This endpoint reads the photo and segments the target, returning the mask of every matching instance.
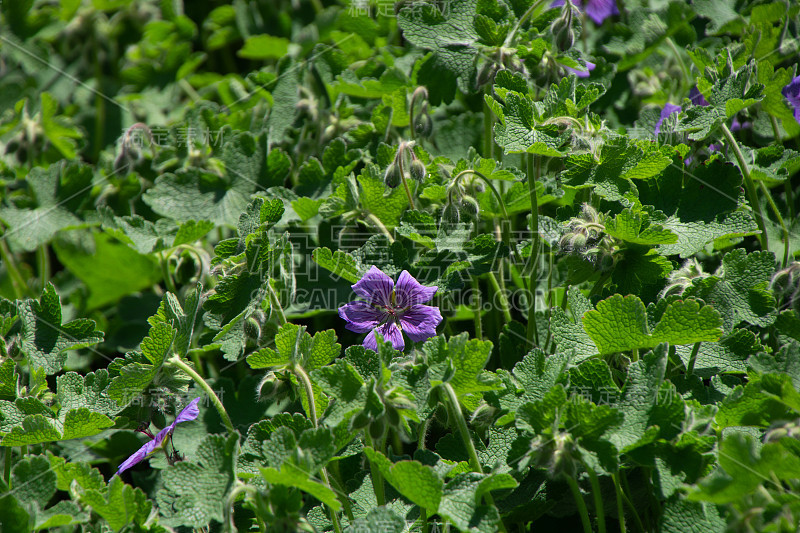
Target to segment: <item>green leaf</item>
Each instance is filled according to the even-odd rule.
[[[4,235],[13,250],[32,251],[51,240],[59,231],[84,226],[85,224],[79,215],[82,208],[87,207],[91,209],[87,202],[88,194],[82,194],[92,187],[93,172],[91,167],[83,163],[62,161],[51,165],[46,169],[36,166],[28,173],[25,181],[31,192],[32,199],[25,203],[26,207],[18,207],[9,202],[0,208],[0,218],[7,228]]]
[[[728,333],[743,321],[755,326],[766,327],[773,323],[777,315],[775,298],[768,286],[774,270],[775,258],[773,253],[762,251],[748,254],[742,249],[736,249],[722,256],[722,275],[693,280],[692,285],[684,291],[684,297],[698,297],[719,311],[723,321],[723,329]]]
[[[754,374],[749,377],[749,382],[743,387],[738,385],[732,393],[719,404],[718,410],[715,420],[718,427],[723,428],[733,426],[757,426],[765,428],[776,421],[796,418],[800,412],[800,395],[794,387],[790,376],[783,374]]]
[[[747,361],[748,366],[757,372],[763,374],[768,373],[785,374],[790,378],[795,389],[800,391],[800,344],[793,342],[791,344],[780,347],[777,353],[771,354],[763,352],[753,353],[757,350],[752,350],[747,353],[753,354]],[[762,348],[759,344],[758,348]]]
[[[284,38],[264,34],[251,36],[246,39],[243,47],[237,51],[237,55],[245,59],[255,60],[272,59],[277,59],[281,58],[287,54],[289,47],[289,41]]]
[[[74,350],[94,345],[103,340],[103,333],[95,329],[96,325],[92,319],[76,319],[62,325],[61,301],[52,284],[48,283],[39,300],[26,300],[19,305],[19,313],[21,324],[21,350],[26,354],[31,365],[35,368],[43,368],[47,374],[53,374],[61,370],[66,360],[68,350]]]
[[[688,501],[676,496],[667,500],[664,505],[660,530],[664,533],[724,533],[727,529],[726,521],[715,505],[709,503]]]
[[[152,504],[141,490],[125,484],[119,476],[113,476],[106,487],[102,490],[91,488],[83,490],[80,498],[90,506],[92,510],[105,520],[109,527],[116,532],[130,524],[144,525],[150,514]]]
[[[367,446],[364,451],[371,464],[377,466],[387,482],[401,494],[415,504],[427,510],[430,515],[437,512],[443,495],[444,483],[430,466],[425,465],[417,461],[404,460],[393,463],[381,453]]]
[[[606,354],[642,348],[652,348],[663,342],[676,345],[718,340],[722,334],[720,314],[710,306],[701,307],[699,302],[692,299],[670,302],[651,334],[644,305],[638,297],[631,295],[624,297],[618,294],[597,303],[597,310],[588,311],[582,319],[586,331],[592,339],[601,354]]]
[[[426,341],[422,348],[429,366],[429,375],[433,386],[443,382],[449,382],[460,400],[470,409],[476,407],[482,392],[499,389],[499,381],[494,373],[484,370],[492,350],[492,342],[475,339],[469,339],[466,332],[451,337],[446,343],[443,336],[434,337]]]
[[[311,480],[308,473],[291,464],[284,464],[279,471],[273,468],[261,468],[262,477],[270,484],[296,488],[305,492],[316,498],[336,512],[341,508],[341,504],[338,499],[335,492],[326,485],[322,483]]]
[[[650,224],[649,218],[644,212],[625,209],[612,219],[605,222],[605,232],[614,238],[634,244],[650,246],[660,244],[671,244],[677,242],[679,236],[657,224]]]
[[[312,258],[317,264],[330,271],[336,276],[338,276],[353,284],[361,279],[361,274],[352,255],[339,250],[332,252],[327,246],[313,250]]]
[[[226,498],[236,482],[235,468],[238,452],[238,433],[233,433],[226,438],[220,435],[208,435],[200,444],[194,460],[183,461],[168,467],[162,473],[164,486],[157,494],[156,499],[160,513],[166,524],[174,526],[205,527],[213,520],[223,522]]]

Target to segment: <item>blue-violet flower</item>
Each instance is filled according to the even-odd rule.
[[[795,76],[791,82],[782,89],[782,94],[786,97],[793,108],[795,121],[800,122],[800,76]]]
[[[604,20],[610,16],[619,14],[615,0],[575,0],[573,3],[582,7],[585,12],[596,24],[600,25]],[[564,4],[564,0],[555,0],[550,7],[557,7]]]
[[[339,308],[339,314],[347,323],[345,328],[357,333],[369,333],[362,343],[367,349],[377,350],[376,331],[392,344],[394,349],[403,350],[405,346],[402,332],[405,332],[412,341],[417,342],[425,340],[436,335],[436,328],[442,320],[441,312],[437,307],[422,305],[433,297],[439,287],[427,287],[422,285],[407,271],[403,271],[395,284],[391,278],[374,265],[352,288],[365,301],[353,301]]]
[[[655,126],[655,133],[657,136],[660,132],[660,129],[663,122],[666,119],[672,114],[681,110],[681,106],[669,103],[666,103],[664,107],[661,112],[660,117]]]
[[[171,424],[160,431],[155,437],[145,444],[136,452],[123,462],[116,473],[119,474],[139,463],[165,444],[166,438],[172,434],[177,423],[194,420],[199,416],[199,409],[197,405],[201,398],[195,398],[179,413]]]

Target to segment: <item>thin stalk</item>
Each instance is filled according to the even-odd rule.
[[[287,320],[281,304],[275,291],[270,282],[272,280],[268,280],[267,283],[268,290],[271,308],[275,311],[280,325],[283,325],[287,323]]]
[[[369,213],[366,218],[372,222],[388,239],[390,243],[394,243],[395,239],[378,217],[371,213]]]
[[[636,508],[633,503],[628,496],[625,488],[627,487],[627,481],[622,471],[619,471],[616,475],[618,481],[622,481],[626,486],[626,487],[621,487],[621,493],[625,502],[629,507],[633,516],[636,521],[637,526],[640,531],[644,532],[648,531],[645,528]]]
[[[614,486],[616,495],[617,509],[618,518],[620,526],[620,533],[627,533],[627,530],[625,520],[623,504],[622,491],[616,474],[612,474],[612,479]]]
[[[231,433],[235,433],[236,431],[228,414],[219,398],[211,387],[200,375],[177,355],[173,355],[168,361],[170,364],[179,368],[191,377],[200,388],[208,395],[227,429]]]
[[[199,350],[189,350],[188,354],[196,368],[196,372],[205,379],[203,375],[203,369],[202,360],[200,359]]]
[[[536,184],[538,180],[539,166],[539,161],[538,157],[528,153],[527,168],[527,173],[529,190],[531,205],[531,221],[532,243],[528,289],[530,296],[528,315],[527,334],[527,340],[539,346],[538,331],[536,324],[536,282],[539,248],[538,194],[536,188]],[[535,171],[534,168],[534,157],[536,160]]]
[[[456,394],[450,383],[444,383],[441,386],[445,394],[448,406],[461,438],[464,445],[467,450],[470,468],[475,472],[480,473],[484,473],[479,459],[465,419],[462,412],[461,407]],[[492,495],[488,492],[483,496],[488,504],[494,506],[495,504]],[[505,533],[506,531],[502,519],[499,523],[499,529]]]
[[[378,466],[371,461],[369,461],[370,465],[370,473],[372,481],[374,493],[376,497],[377,504],[381,506],[386,504],[384,481],[382,475]],[[380,439],[377,442],[377,447],[375,441],[372,440],[367,429],[365,429],[364,433],[367,445],[379,452],[383,454],[383,447]]]
[[[592,533],[592,530],[587,508],[584,500],[580,492],[580,490],[575,479],[570,476],[566,476],[566,480],[569,486],[571,491],[580,515],[584,533]]]
[[[613,271],[608,271],[600,276],[598,280],[595,283],[590,291],[589,297],[600,294],[604,286],[606,281],[611,277]]]
[[[431,419],[427,417],[424,422],[421,424],[419,432],[418,441],[418,447],[421,451],[426,449],[426,439],[427,433],[430,425]]]
[[[790,220],[795,220],[797,216],[794,204],[793,195],[793,191],[791,181],[787,180],[784,184],[784,191],[789,212],[789,216]]]
[[[316,404],[312,385],[309,376],[301,366],[297,364],[293,364],[290,369],[301,384],[308,404],[309,417],[314,428],[318,427],[318,420],[316,412]],[[332,522],[335,533],[340,533],[342,531],[338,516],[333,508],[329,508],[330,517]],[[331,484],[325,466],[320,471],[322,480],[327,487],[331,489]]]
[[[512,320],[509,303],[504,290],[502,289],[494,272],[489,272],[488,277],[494,291],[498,296],[499,303],[506,323],[510,323]]]
[[[12,255],[7,247],[5,240],[5,235],[0,240],[0,258],[6,267],[6,269],[11,279],[13,289],[17,299],[22,299],[25,293],[29,292],[28,287],[17,268]]]
[[[631,359],[634,363],[635,362],[639,360],[639,349],[637,348],[633,348],[631,351]]]
[[[36,253],[41,287],[44,288],[50,279],[50,261],[47,244],[44,244],[37,248]]]
[[[786,226],[783,218],[769,191],[763,181],[759,181],[759,185],[762,192],[766,198],[769,206],[781,226],[782,238],[784,242],[784,247],[783,268],[786,268],[788,263],[789,249],[789,232]]]
[[[472,290],[471,306],[474,314],[474,320],[475,334],[476,338],[481,339],[483,336],[481,310],[482,310],[482,306],[479,283],[476,276],[472,276],[471,282]]]
[[[606,533],[606,529],[604,513],[604,504],[600,488],[598,476],[592,468],[587,467],[587,470],[592,490],[597,518],[598,529],[598,533]]]
[[[696,342],[693,347],[687,369],[687,375],[692,375],[694,370],[695,365],[701,342]]]
[[[512,30],[509,33],[503,44],[504,48],[511,45],[516,34],[521,28],[523,24],[532,14],[545,0],[538,0],[531,5],[523,14],[519,19]]]
[[[484,153],[484,157],[492,159],[494,158],[493,123],[493,114],[485,100],[484,99],[483,108],[483,117]],[[484,94],[489,95],[491,90],[491,86],[487,86]]]
[[[684,61],[680,53],[675,44],[669,36],[664,40],[671,49],[677,60],[685,78],[688,82],[692,80],[691,74]]]
[[[11,483],[10,479],[12,462],[12,447],[9,446],[4,448],[4,469],[3,478],[7,486],[11,489]]]
[[[167,291],[177,295],[177,291],[171,276],[168,265],[167,259],[162,252],[158,252],[158,257],[162,273]]]
[[[756,216],[756,221],[760,231],[759,240],[762,250],[768,250],[768,240],[766,232],[764,219],[758,199],[758,195],[747,164],[738,144],[727,125],[723,123],[721,129],[730,147],[733,151],[743,175],[744,176],[745,188],[750,205]]]
[[[408,199],[410,208],[414,211],[416,209],[412,194],[409,188],[405,174],[406,174],[404,166],[402,162],[403,158],[401,153],[397,160],[400,170],[401,180]]]

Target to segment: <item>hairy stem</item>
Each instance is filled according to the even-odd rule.
[[[488,277],[494,291],[498,296],[500,307],[506,323],[510,323],[512,320],[510,309],[510,305],[504,290],[500,285],[497,278],[493,272],[489,272]]]
[[[11,279],[13,289],[17,299],[22,299],[25,293],[29,292],[28,287],[17,268],[13,257],[6,244],[5,237],[4,235],[0,240],[0,258],[5,266],[8,273]]]
[[[277,316],[279,324],[283,325],[287,323],[287,320],[281,304],[277,295],[277,294],[271,284],[271,280],[268,280],[267,284],[269,296],[270,304],[272,308],[275,312]]]
[[[614,486],[616,495],[617,511],[620,528],[620,533],[627,533],[623,504],[622,491],[616,474],[612,474],[612,479]]]
[[[584,533],[592,533],[592,530],[588,512],[585,502],[580,492],[577,482],[570,476],[566,476],[566,480],[569,486],[578,509],[582,524]]]
[[[159,262],[167,291],[177,295],[177,291],[169,271],[168,260],[164,255],[163,252],[159,252],[158,255]]]
[[[687,375],[692,375],[694,370],[695,365],[701,342],[696,342],[693,347],[690,358],[687,368]]]
[[[231,433],[235,433],[236,431],[228,414],[219,398],[211,387],[197,372],[177,355],[174,355],[167,361],[172,365],[179,368],[191,377],[200,388],[208,395],[227,429]]]
[[[376,497],[377,504],[381,506],[386,504],[384,481],[382,475],[378,466],[371,461],[369,461],[370,465],[370,473],[372,481],[374,493]],[[380,453],[384,452],[381,440],[375,441],[370,437],[368,429],[364,429],[364,433],[367,445],[371,447]]]
[[[451,413],[451,418],[455,423],[456,427],[468,454],[470,468],[475,472],[480,473],[484,473],[478,456],[458,399],[456,394],[450,383],[444,383],[441,386],[446,398],[447,405]],[[488,505],[495,506],[493,498],[488,491],[484,497]],[[499,523],[499,529],[505,533],[505,528],[502,519]]]
[[[597,516],[598,529],[598,533],[606,533],[605,519],[604,514],[604,504],[600,488],[598,476],[592,468],[587,467],[587,470],[592,489],[595,506],[595,512]]]
[[[764,219],[758,199],[758,195],[747,164],[738,144],[727,125],[723,123],[721,129],[728,143],[736,158],[744,178],[745,188],[750,206],[756,216],[756,221],[760,231],[759,240],[762,250],[768,250],[768,240],[766,232]]]
[[[482,322],[482,318],[481,314],[482,306],[479,283],[476,276],[472,276],[471,282],[472,292],[471,305],[474,316],[475,337],[479,339],[483,338]]]
[[[538,329],[536,326],[536,294],[539,246],[538,194],[536,188],[536,184],[538,180],[539,168],[539,162],[538,157],[528,153],[527,168],[527,173],[529,190],[531,205],[531,223],[532,245],[530,261],[528,291],[530,296],[528,315],[527,334],[527,340],[538,346],[539,342],[538,335]],[[536,159],[535,166],[533,160]]]
[[[395,239],[378,217],[371,213],[367,214],[367,219],[371,222],[386,236],[390,243],[394,243]]]
[[[759,185],[762,192],[764,194],[770,208],[777,219],[781,228],[781,234],[784,245],[784,253],[782,265],[785,269],[788,263],[790,241],[789,240],[789,232],[786,226],[783,218],[776,204],[775,203],[769,190],[766,186],[763,181],[759,181]]]

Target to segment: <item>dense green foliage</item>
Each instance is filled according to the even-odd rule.
[[[800,172],[800,80],[797,69],[800,5],[786,0],[637,0],[589,0],[553,7],[548,0],[192,0],[5,0],[0,11],[0,532],[37,531],[444,531],[796,532],[800,526]],[[418,343],[399,282],[381,316],[403,329],[405,346],[379,338],[371,351],[342,307],[357,298],[352,288],[373,266],[396,282],[405,270],[425,287],[439,287],[429,304],[442,313],[436,334]],[[199,416],[175,417],[199,396]]]

